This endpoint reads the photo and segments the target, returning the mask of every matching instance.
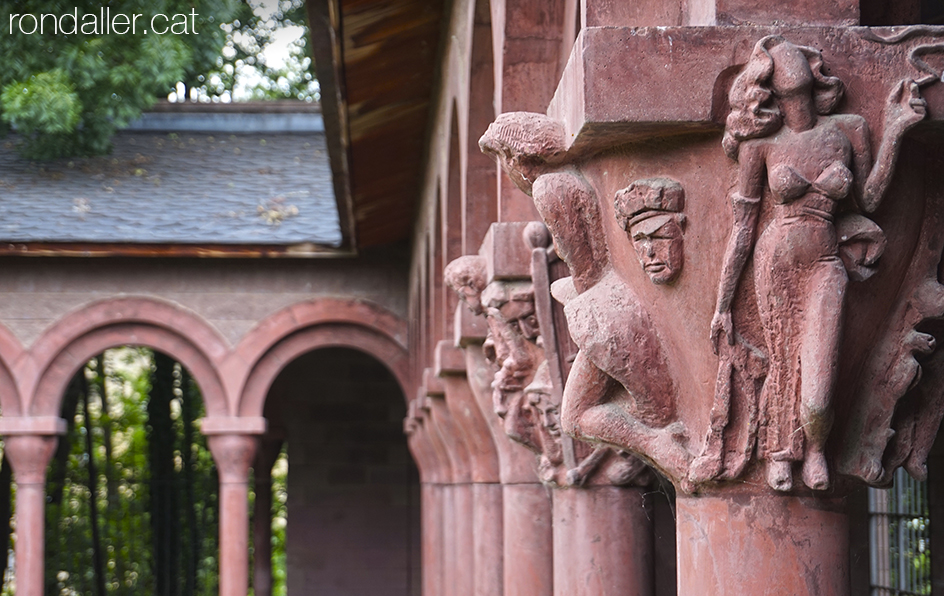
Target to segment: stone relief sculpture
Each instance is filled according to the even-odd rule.
[[[678,182],[663,177],[637,181],[617,193],[615,202],[616,216],[632,241],[641,265],[654,284],[668,284],[674,281],[680,273],[684,263],[683,236],[686,220],[682,211],[684,207],[684,190]]]
[[[668,369],[662,344],[648,314],[632,290],[614,271],[602,231],[601,216],[595,192],[579,173],[562,166],[563,136],[559,125],[543,115],[514,113],[500,115],[479,142],[483,151],[495,156],[523,192],[530,194],[553,238],[560,257],[569,265],[573,276],[556,281],[552,289],[556,298],[565,305],[570,334],[579,348],[563,393],[561,418],[564,430],[572,436],[644,454],[659,453],[650,460],[672,477],[685,477],[692,457],[685,446],[687,439],[685,428],[677,419],[675,408],[676,387]]]
[[[575,444],[573,440],[561,433],[559,413],[563,383],[551,380],[561,375],[560,349],[549,347],[549,343],[556,343],[552,321],[539,322],[536,302],[541,302],[545,312],[550,302],[548,271],[544,271],[542,290],[548,300],[536,300],[534,283],[524,281],[495,280],[483,287],[487,274],[485,257],[465,255],[450,263],[444,271],[445,282],[459,293],[472,311],[485,314],[490,332],[483,348],[498,369],[492,385],[494,411],[502,420],[506,435],[538,455],[538,478],[550,486],[582,486],[593,476],[593,483],[622,484],[647,482],[644,464],[627,454],[619,454],[609,448]],[[545,230],[546,246],[551,240]]]
[[[832,422],[831,401],[835,384],[848,280],[869,278],[884,248],[884,239],[876,224],[855,213],[842,213],[851,197],[862,212],[874,212],[888,188],[902,135],[925,116],[925,107],[914,82],[901,82],[889,99],[883,136],[874,163],[871,157],[868,123],[860,115],[832,114],[842,95],[842,81],[824,74],[822,57],[816,49],[793,45],[777,35],[758,40],[746,68],[735,81],[730,94],[731,111],[723,140],[724,151],[739,163],[737,187],[731,198],[734,210],[734,225],[725,254],[710,338],[716,354],[723,335],[729,346],[737,340],[731,317],[733,299],[742,273],[753,248],[754,286],[768,357],[768,371],[759,399],[760,422],[756,454],[766,462],[768,484],[778,491],[792,488],[792,462],[802,462],[802,480],[810,489],[825,490],[830,484],[824,449]],[[773,219],[756,238],[760,204],[766,190],[773,204]]]
[[[733,227],[716,235],[726,212],[700,202],[693,211],[680,181],[689,178],[706,188],[719,177],[694,166],[691,155],[717,159],[699,145],[677,150],[678,172],[653,172],[615,193],[615,222],[606,220],[601,196],[627,168],[635,177],[652,159],[651,148],[609,148],[591,129],[569,153],[563,124],[543,114],[502,113],[479,141],[482,151],[493,156],[522,191],[530,195],[571,275],[552,283],[553,294],[564,306],[570,335],[578,348],[560,405],[560,426],[566,435],[641,455],[685,492],[713,492],[736,480],[796,494],[830,489],[835,471],[881,485],[900,464],[919,477],[940,419],[944,393],[920,381],[922,374],[941,379],[940,357],[917,362],[937,347],[926,326],[944,314],[944,288],[938,280],[941,240],[932,223],[919,223],[922,208],[936,222],[938,199],[916,188],[911,197],[895,197],[895,208],[882,209],[907,132],[926,117],[927,108],[918,88],[942,80],[927,61],[944,53],[943,44],[899,48],[890,83],[879,72],[855,73],[856,64],[845,60],[837,70],[857,84],[866,79],[887,86],[882,98],[856,96],[848,101],[855,113],[838,113],[844,86],[839,77],[829,76],[820,51],[770,35],[757,42],[730,84],[729,69],[718,75],[717,89],[730,88],[722,147],[732,164]],[[639,264],[659,290],[637,285],[623,249],[611,250],[611,243],[631,241]],[[673,312],[651,301],[666,299],[685,308],[685,322],[671,320]],[[695,328],[708,337],[704,354],[689,346]],[[696,250],[703,268],[685,272],[686,250]],[[862,331],[864,312],[877,319],[875,333]],[[718,287],[711,306],[703,302],[710,286]],[[685,361],[700,363],[697,372],[683,369]],[[720,261],[720,275],[703,265]],[[909,36],[897,32],[887,46]],[[898,237],[906,230],[920,238]],[[706,375],[715,370],[713,388]],[[861,327],[849,330],[850,318]],[[844,418],[835,426],[835,411]]]
[[[562,306],[551,298],[551,287],[554,282],[569,279],[569,269],[560,259],[551,243],[551,237],[545,225],[539,222],[531,222],[524,230],[524,241],[532,253],[531,274],[535,299],[535,311],[540,325],[545,361],[538,370],[532,383],[525,390],[539,426],[542,449],[539,468],[539,474],[545,483],[557,486],[577,486],[606,484],[616,486],[632,484],[640,486],[648,484],[651,479],[646,467],[641,461],[626,452],[603,446],[594,446],[578,441],[563,433],[560,424],[560,410],[564,388],[577,353],[577,348],[571,339]]]

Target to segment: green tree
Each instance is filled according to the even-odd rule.
[[[216,468],[197,421],[204,413],[199,389],[182,366],[166,356],[143,349],[127,348],[107,351],[78,372],[65,393],[61,413],[70,423],[50,466],[47,487],[46,530],[46,595],[76,594],[85,596],[155,594],[179,596],[210,596],[218,593],[218,481]]]
[[[5,59],[0,74],[0,116],[5,124],[14,126],[21,137],[21,151],[28,157],[39,158],[106,153],[110,148],[110,139],[115,130],[136,118],[159,97],[167,94],[177,82],[195,80],[215,64],[228,36],[219,24],[230,22],[246,8],[244,0],[18,0],[0,2],[0,27],[14,30],[0,30],[0,54]],[[33,27],[31,16],[21,28],[22,19],[13,22],[11,15],[63,15],[77,10],[80,15],[97,14],[104,5],[114,14],[143,15],[145,20],[158,13],[169,15],[198,13],[193,32],[187,35],[105,34],[67,34],[53,29],[51,20],[43,20],[44,30],[27,34]]]
[[[184,95],[190,98],[190,90],[202,100],[232,99],[237,101],[283,99],[294,99],[311,102],[320,99],[320,89],[314,75],[304,0],[246,0],[234,21],[220,26],[227,36],[222,52],[217,56],[214,67],[199,70],[200,75],[184,89]],[[290,37],[297,29],[304,32],[290,41],[286,59],[282,65],[268,64],[265,49]]]

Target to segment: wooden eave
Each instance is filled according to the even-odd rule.
[[[322,106],[345,246],[361,248],[409,239],[422,175],[425,142],[430,114],[444,8],[442,0],[309,0],[307,5],[316,70],[322,91]]]

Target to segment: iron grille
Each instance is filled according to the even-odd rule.
[[[925,596],[931,594],[931,579],[929,517],[929,507],[926,483],[915,480],[900,467],[895,473],[894,487],[887,489],[869,489],[871,576],[871,596]]]

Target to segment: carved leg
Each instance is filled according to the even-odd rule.
[[[789,491],[792,487],[792,462],[788,461],[768,460],[766,467],[767,477],[767,481],[770,487],[779,491]]]
[[[806,438],[805,457],[802,472],[804,483],[814,490],[825,490],[829,485],[829,473],[824,451],[832,421],[830,405],[837,374],[845,291],[848,279],[838,259],[823,268],[810,279],[813,293],[809,300],[805,326],[801,342],[801,393],[800,416]]]
[[[642,455],[650,460],[657,460],[672,477],[681,478],[684,491],[693,455],[683,446],[686,430],[680,421],[659,429],[651,428],[628,413],[622,405],[613,401],[604,401],[609,397],[616,382],[593,364],[579,351],[564,391],[561,420],[564,431],[578,438],[595,442],[601,442]],[[649,457],[655,453],[659,457]]]
[[[581,436],[580,421],[583,416],[590,408],[602,404],[607,390],[613,381],[589,360],[581,350],[576,356],[564,391],[561,408],[561,424],[565,433],[574,436]]]

